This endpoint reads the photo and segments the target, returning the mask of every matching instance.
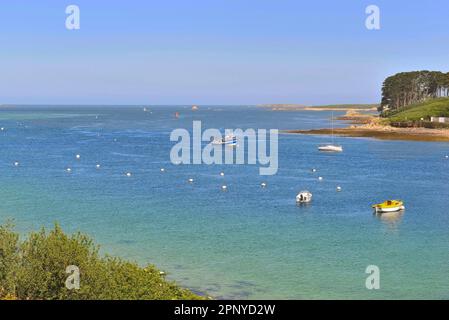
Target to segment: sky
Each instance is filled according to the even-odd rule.
[[[342,103],[379,103],[382,82],[388,76],[398,72],[416,70],[432,70],[449,71],[449,2],[445,0],[422,1],[388,0],[361,1],[357,0],[324,1],[276,0],[141,0],[118,1],[93,0],[2,0],[0,8],[0,104],[139,104],[150,105],[173,104],[235,104],[294,103],[311,105]],[[380,30],[368,30],[365,25],[366,16],[365,10],[371,4],[380,8]],[[80,10],[80,30],[66,29],[67,5],[77,5]]]

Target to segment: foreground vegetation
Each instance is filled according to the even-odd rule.
[[[0,299],[165,299],[201,299],[201,297],[166,280],[161,272],[152,265],[141,269],[137,264],[110,257],[103,257],[99,255],[98,248],[90,238],[82,234],[66,235],[57,224],[49,233],[43,229],[39,232],[32,233],[23,241],[19,239],[19,235],[13,231],[11,224],[0,226]],[[80,271],[80,288],[70,290],[66,288],[66,280],[71,275],[66,273],[66,268],[71,265],[76,265]]]

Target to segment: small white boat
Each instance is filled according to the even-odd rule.
[[[220,139],[216,139],[212,141],[212,144],[217,145],[236,145],[237,143],[237,138],[233,135],[226,135],[224,138]]]
[[[325,145],[323,145],[318,147],[318,150],[324,152],[343,152],[343,147],[339,145],[329,144]]]
[[[304,190],[306,191],[300,191],[296,197],[296,202],[299,203],[310,203],[312,200],[312,193],[308,191]]]

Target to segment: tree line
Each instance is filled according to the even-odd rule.
[[[413,104],[422,102],[429,99],[444,97],[449,97],[449,72],[445,73],[437,71],[431,71],[423,70],[425,71],[402,72],[386,78],[382,87],[382,100],[379,109],[380,112],[392,112],[400,110],[405,107]]]

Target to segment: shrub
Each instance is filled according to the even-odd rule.
[[[157,268],[151,265],[143,268],[135,263],[125,261],[121,259],[107,256],[103,257],[99,255],[99,249],[90,238],[80,233],[72,235],[66,235],[57,224],[49,233],[44,229],[38,232],[31,233],[25,241],[19,241],[19,236],[12,230],[11,223],[0,227],[0,299],[134,299],[202,299],[186,289],[181,288],[173,282],[167,281]],[[80,289],[68,290],[65,285],[68,275],[65,268],[73,264],[80,269]]]

